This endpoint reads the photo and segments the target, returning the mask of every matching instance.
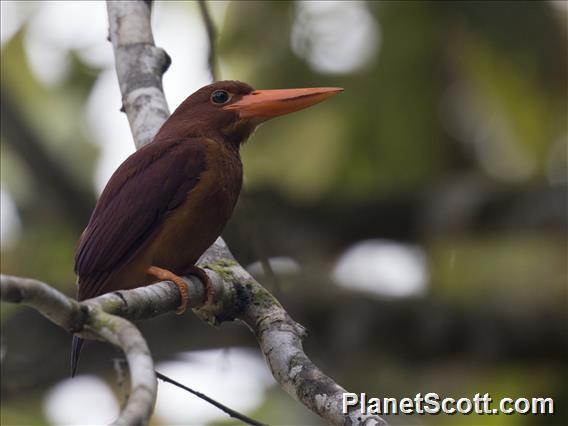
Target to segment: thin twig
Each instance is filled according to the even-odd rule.
[[[218,402],[207,396],[184,385],[156,371],[155,371],[157,378],[165,382],[167,382],[189,392],[203,400],[213,405],[217,408],[226,413],[231,417],[241,421],[246,424],[253,426],[266,426],[266,425],[248,417]]]
[[[209,43],[208,62],[210,74],[213,82],[218,80],[217,66],[216,53],[216,32],[214,24],[211,16],[209,10],[208,6],[205,0],[199,0],[198,3],[201,14],[206,30],[208,38]]]

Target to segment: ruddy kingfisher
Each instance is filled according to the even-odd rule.
[[[170,280],[178,286],[180,293],[179,313],[184,313],[190,297],[181,276],[196,275],[204,282],[210,303],[211,285],[204,271],[194,264],[221,233],[233,210],[241,190],[243,173],[239,150],[258,125],[269,119],[305,108],[318,103],[343,90],[331,87],[272,90],[255,90],[248,84],[237,81],[221,81],[203,87],[188,97],[165,122],[152,141],[126,159],[113,174],[102,193],[77,246],[75,257],[79,301],[98,296],[104,293],[143,286],[162,280]],[[83,339],[73,336],[71,371],[75,375]]]

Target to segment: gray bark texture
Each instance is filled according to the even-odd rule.
[[[190,306],[199,317],[214,325],[237,319],[245,323],[256,337],[271,373],[282,388],[298,401],[332,425],[387,425],[379,416],[364,416],[358,409],[342,414],[342,394],[346,391],[321,371],[304,353],[302,341],[306,334],[304,327],[294,321],[278,301],[249,274],[235,259],[221,237],[199,259],[198,265],[206,270],[214,288],[213,304],[205,305],[205,293],[203,283],[195,277],[184,277],[190,295]],[[152,358],[145,340],[138,330],[129,320],[147,319],[176,310],[180,302],[179,292],[173,283],[166,281],[139,288],[106,294],[81,302],[70,299],[45,283],[31,279],[1,275],[1,301],[25,304],[37,310],[57,325],[83,338],[105,340],[121,348],[128,362],[132,389],[127,403],[115,423],[122,425],[148,425],[156,399],[157,385]],[[137,1],[107,1],[111,41],[115,52],[116,67],[123,103],[137,149],[149,143],[170,113],[163,93],[161,79],[169,64],[169,56],[154,44],[151,28],[151,2]]]

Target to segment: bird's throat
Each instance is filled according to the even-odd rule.
[[[225,140],[234,147],[239,148],[241,144],[245,143],[248,139],[254,132],[257,126],[257,125],[249,120],[244,120],[240,119],[228,125],[221,129],[222,136],[224,136]]]

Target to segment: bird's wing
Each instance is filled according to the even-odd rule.
[[[163,221],[167,212],[176,208],[184,201],[188,193],[197,183],[206,167],[205,144],[197,138],[174,141],[156,141],[147,145],[132,155],[118,168],[109,181],[98,202],[87,226],[79,242],[75,255],[75,271],[79,278],[78,299],[82,300],[98,295],[103,284],[110,274],[125,264],[150,238],[157,230]]]

